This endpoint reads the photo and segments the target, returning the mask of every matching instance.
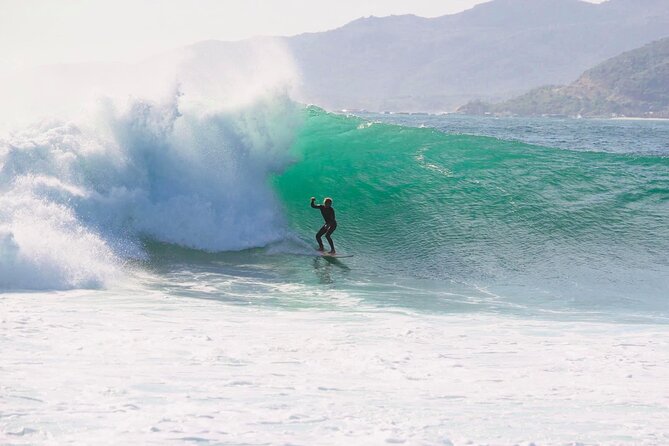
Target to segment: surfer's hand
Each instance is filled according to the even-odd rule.
[[[310,199],[312,202],[315,201],[315,197],[311,197],[311,199]]]

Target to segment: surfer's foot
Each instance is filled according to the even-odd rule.
[[[329,250],[329,254],[333,255],[337,253],[336,252],[335,250],[331,250],[330,252]]]
[[[317,247],[317,251],[324,251],[324,248],[323,247],[319,247],[318,249]]]

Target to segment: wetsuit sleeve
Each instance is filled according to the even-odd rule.
[[[311,201],[311,207],[314,208],[320,209],[323,206],[321,205],[316,205],[314,201]]]

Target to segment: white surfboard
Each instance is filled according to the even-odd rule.
[[[326,251],[320,252],[319,250],[320,255],[324,257],[339,258],[348,258],[353,257],[353,254],[340,254],[338,253],[334,254],[330,254],[330,253]]]

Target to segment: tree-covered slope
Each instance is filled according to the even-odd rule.
[[[527,115],[636,116],[646,116],[669,117],[669,38],[665,38],[612,58],[583,73],[575,82],[566,86],[545,86],[534,89],[525,94],[498,104],[487,104],[479,102],[472,102],[460,108],[461,112],[478,114],[489,113]]]

